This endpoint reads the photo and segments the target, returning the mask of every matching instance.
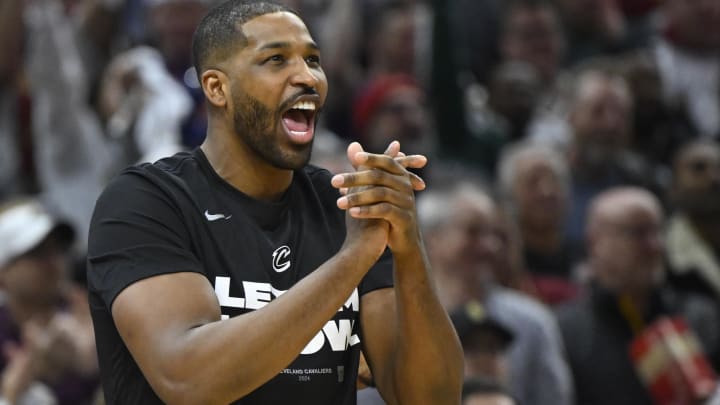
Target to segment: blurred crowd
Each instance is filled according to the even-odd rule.
[[[335,172],[347,169],[345,146],[355,139],[371,152],[382,152],[391,139],[399,139],[403,152],[425,154],[431,162],[420,172],[429,187],[417,195],[418,212],[441,298],[457,328],[466,356],[465,404],[591,405],[720,403],[715,397],[720,344],[720,0],[284,0],[301,14],[319,45],[330,90],[314,143],[313,162]],[[84,255],[91,212],[100,190],[121,168],[199,146],[207,128],[202,96],[189,50],[194,27],[216,0],[1,0],[0,9],[0,390],[7,403],[46,404],[87,404],[100,402],[93,337],[84,294]],[[382,403],[371,387],[359,391],[359,404]],[[364,385],[372,386],[372,376],[364,374]]]

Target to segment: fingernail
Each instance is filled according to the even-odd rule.
[[[344,177],[341,175],[334,175],[331,180],[331,184],[336,187],[337,187],[341,186],[344,182]]]
[[[346,208],[348,204],[348,200],[347,197],[342,197],[337,200],[337,206],[342,209]]]

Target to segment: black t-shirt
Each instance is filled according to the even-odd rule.
[[[110,311],[114,298],[127,286],[139,280],[156,275],[188,271],[203,274],[216,292],[224,319],[261,308],[325,262],[338,251],[345,238],[345,214],[336,207],[337,191],[330,184],[331,174],[326,170],[311,166],[295,171],[291,185],[279,202],[268,203],[255,200],[235,189],[216,174],[199,148],[150,164],[144,164],[128,168],[111,182],[98,200],[91,224],[88,257],[89,301],[95,328],[103,386],[108,404],[156,404],[161,402],[143,376],[117,331]],[[368,291],[393,286],[391,256],[386,252],[366,276],[348,300],[288,367],[264,385],[235,403],[240,404],[354,404],[360,345],[359,298]],[[282,336],[277,336],[269,345],[282,345]]]

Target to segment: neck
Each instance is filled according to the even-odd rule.
[[[291,183],[294,171],[274,167],[260,157],[232,130],[225,128],[219,128],[215,125],[209,124],[207,137],[201,148],[211,165],[218,175],[234,187],[249,196],[259,200],[272,201],[280,199]]]

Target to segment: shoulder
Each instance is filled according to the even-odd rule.
[[[495,302],[497,306],[502,306],[503,310],[517,317],[538,320],[544,320],[551,319],[552,315],[548,308],[543,304],[535,299],[525,294],[509,289],[502,287],[497,287],[491,292],[490,299]]]
[[[198,163],[191,152],[180,152],[170,157],[159,160],[154,163],[142,163],[128,167],[122,171],[110,180],[98,199],[98,205],[108,204],[112,205],[132,203],[132,198],[139,194],[156,193],[160,190],[168,191],[172,189],[185,188],[186,179],[190,173],[195,173],[199,171]]]

